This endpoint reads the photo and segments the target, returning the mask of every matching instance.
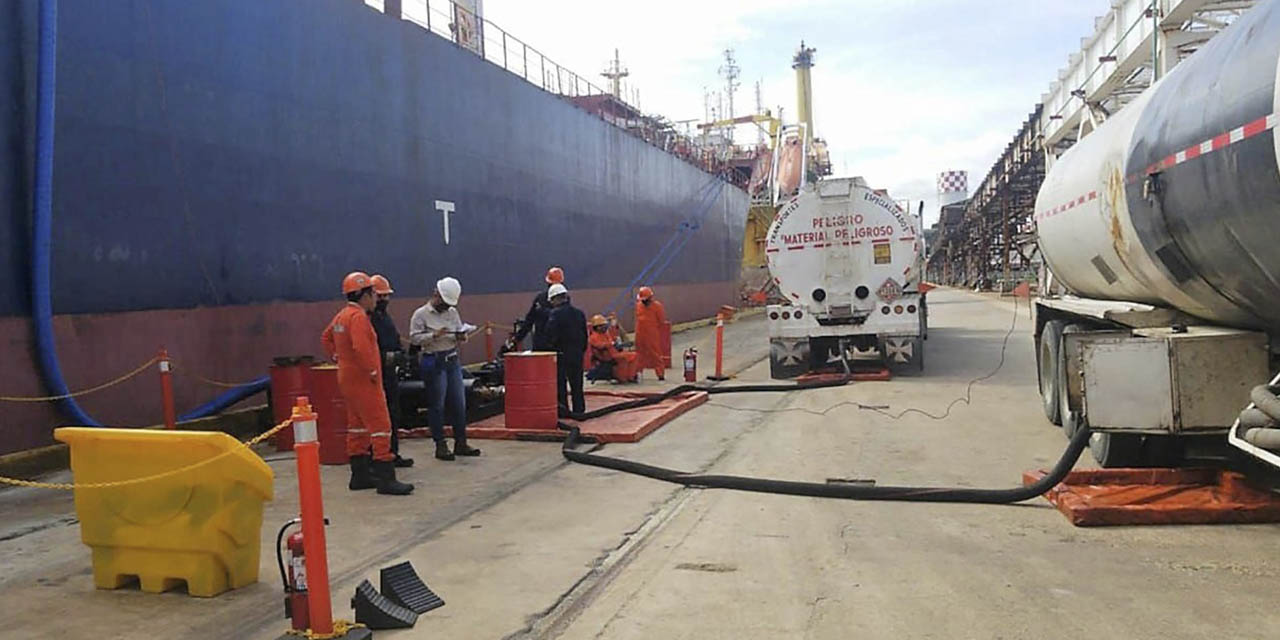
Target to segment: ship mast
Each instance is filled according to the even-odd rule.
[[[618,100],[622,100],[621,82],[622,78],[629,76],[629,71],[622,67],[618,49],[615,49],[615,56],[613,60],[608,63],[608,67],[600,75],[610,80],[610,86],[611,94]]]

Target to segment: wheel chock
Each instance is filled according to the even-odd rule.
[[[351,602],[356,622],[366,625],[367,629],[376,630],[411,628],[416,624],[418,613],[401,606],[380,594],[368,580],[364,580],[357,588]]]
[[[422,614],[445,605],[444,601],[436,594],[429,589],[416,572],[410,562],[406,561],[380,570],[380,586],[382,595],[394,602],[418,614]]]

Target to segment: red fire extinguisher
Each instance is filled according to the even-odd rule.
[[[685,351],[683,356],[684,368],[684,380],[687,382],[697,382],[697,348],[690,348]]]
[[[310,622],[309,615],[303,534],[299,531],[291,534],[284,545],[287,549],[287,562],[282,556],[281,541],[287,529],[300,523],[301,519],[292,519],[279,530],[277,537],[277,558],[285,593],[285,617],[291,620],[291,629],[298,631],[308,631]]]

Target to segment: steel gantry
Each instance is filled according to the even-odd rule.
[[[1096,20],[1093,34],[1083,39],[1079,50],[1073,53],[1012,140],[967,201],[943,207],[928,258],[929,279],[953,286],[1008,291],[1022,281],[1037,285],[1039,266],[1033,217],[1034,201],[1048,167],[1069,147],[1089,133],[1255,4],[1255,0],[1113,0],[1110,11]]]

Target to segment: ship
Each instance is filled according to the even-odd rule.
[[[69,390],[87,389],[113,380],[166,349],[173,362],[174,401],[182,414],[237,383],[261,377],[275,356],[319,353],[319,333],[341,304],[338,288],[343,275],[356,269],[388,275],[397,293],[391,309],[401,327],[446,274],[463,282],[462,315],[471,324],[509,325],[526,310],[548,267],[563,266],[575,304],[589,313],[616,311],[627,324],[632,288],[651,284],[675,322],[706,317],[737,297],[749,198],[743,184],[663,123],[562,68],[483,18],[473,5],[429,0],[425,16],[402,13],[397,2],[377,11],[359,0],[61,2],[51,23],[48,0],[11,0],[0,11],[0,201],[6,205],[0,236],[7,276],[0,278],[0,335],[7,354],[0,395],[30,397],[59,394],[51,367]],[[162,410],[158,378],[149,372],[73,401],[95,423],[135,426],[159,423]],[[83,421],[67,402],[4,403],[0,454],[50,445],[53,426]],[[484,346],[472,340],[463,355],[481,360]]]

